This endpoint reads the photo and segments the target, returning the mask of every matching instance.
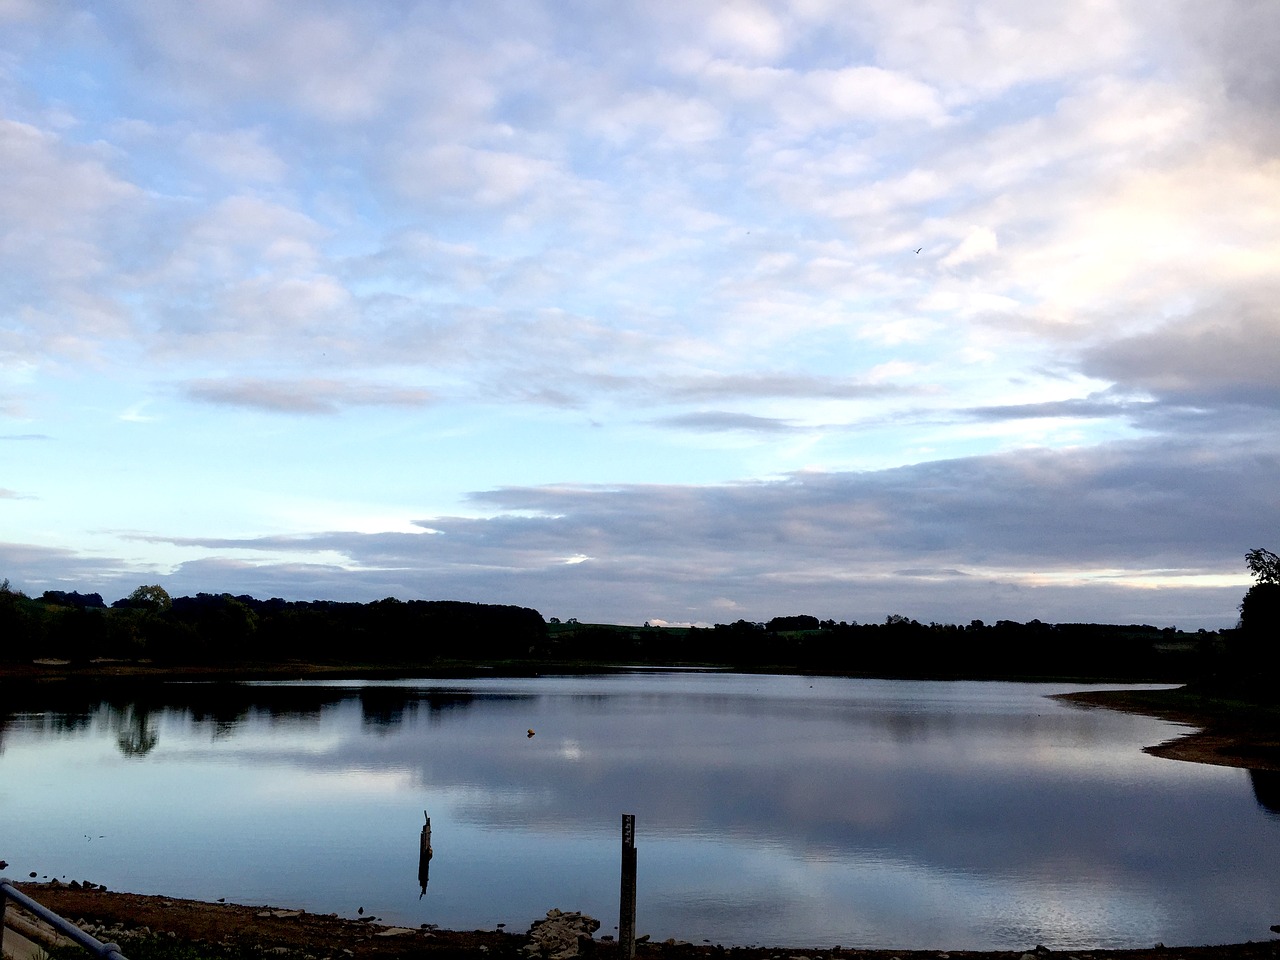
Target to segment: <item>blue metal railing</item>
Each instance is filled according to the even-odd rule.
[[[0,877],[0,960],[2,960],[4,932],[3,918],[7,900],[11,900],[50,925],[59,932],[86,950],[105,960],[126,960],[116,943],[102,943],[73,924],[16,889],[7,878]]]

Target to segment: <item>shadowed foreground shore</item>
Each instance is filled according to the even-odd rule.
[[[278,908],[202,902],[32,883],[21,885],[23,892],[102,939],[119,942],[128,954],[132,942],[149,956],[195,956],[187,951],[192,943],[203,948],[198,955],[322,958],[384,958],[388,960],[469,958],[527,958],[528,936],[523,932],[455,931],[385,927],[375,922]],[[1238,944],[1195,946],[1154,945],[1142,949],[1052,951],[1031,943],[1025,949],[1004,951],[900,950],[865,950],[829,944],[734,947],[673,941],[638,943],[638,958],[734,958],[738,960],[1011,960],[1048,960],[1051,956],[1079,960],[1274,960],[1280,956],[1280,941],[1270,940]],[[580,956],[608,960],[621,956],[616,942],[595,938],[580,945]]]

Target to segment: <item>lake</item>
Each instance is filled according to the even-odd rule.
[[[169,684],[141,699],[92,700],[0,713],[0,853],[11,879],[37,874],[98,882],[117,890],[379,917],[390,923],[521,931],[552,907],[583,911],[603,921],[599,935],[617,932],[621,815],[636,815],[638,933],[733,945],[1001,949],[1169,946],[1267,939],[1280,914],[1280,817],[1264,803],[1275,784],[1249,772],[1149,757],[1140,749],[1184,732],[1171,723],[1050,700],[1046,695],[1098,685],[894,681],[685,672],[641,672],[595,676],[285,684]],[[434,857],[425,895],[418,884],[418,844],[425,811],[431,816]]]

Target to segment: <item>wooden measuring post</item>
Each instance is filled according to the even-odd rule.
[[[622,836],[619,939],[622,956],[626,960],[634,960],[635,954],[636,886],[637,854],[635,844],[635,815],[622,814]]]

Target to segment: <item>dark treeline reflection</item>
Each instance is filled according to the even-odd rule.
[[[1251,783],[1255,798],[1260,806],[1270,814],[1280,818],[1280,771],[1251,769],[1249,773]]]
[[[429,716],[470,708],[477,697],[465,691],[437,691],[395,686],[366,687],[356,690],[334,686],[244,684],[236,683],[183,683],[154,685],[140,684],[128,692],[113,686],[109,697],[89,689],[23,690],[0,711],[0,751],[7,737],[20,731],[58,737],[87,731],[99,717],[118,735],[118,745],[125,756],[145,756],[159,744],[155,718],[167,711],[182,714],[194,724],[212,726],[217,737],[229,736],[250,717],[264,717],[273,722],[287,721],[294,724],[319,725],[324,710],[355,699],[360,705],[362,726],[387,733],[424,714]]]
[[[149,709],[131,704],[119,713],[120,732],[117,737],[117,744],[121,752],[127,757],[143,757],[150,753],[158,743],[159,736],[151,719],[151,713]]]
[[[474,703],[475,695],[456,691],[434,691],[391,686],[372,686],[363,688],[359,692],[363,724],[367,726],[377,728],[393,729],[416,717],[420,711],[435,714],[470,708]]]

